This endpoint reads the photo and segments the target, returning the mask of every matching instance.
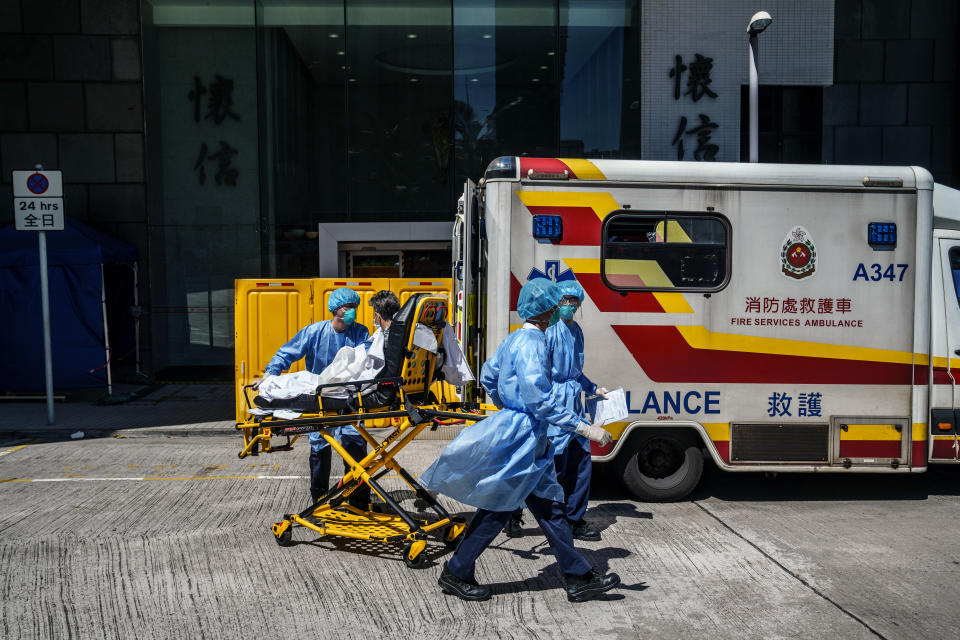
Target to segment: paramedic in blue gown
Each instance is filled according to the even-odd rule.
[[[555,424],[604,444],[611,440],[608,431],[584,423],[578,415],[553,401],[545,333],[561,295],[552,281],[541,278],[526,282],[519,295],[517,313],[527,321],[521,328],[507,337],[483,367],[480,380],[499,412],[461,431],[420,479],[427,488],[478,508],[458,547],[444,567],[438,582],[444,592],[466,600],[487,600],[491,594],[490,588],[475,581],[475,561],[502,529],[514,510],[526,504],[545,533],[564,578],[568,600],[577,602],[592,599],[620,584],[617,574],[603,574],[594,568],[574,549],[572,533],[563,502],[563,490],[557,481],[551,445],[547,436],[548,424]]]
[[[583,374],[584,354],[584,337],[582,329],[573,317],[586,295],[576,279],[556,283],[562,297],[558,309],[559,320],[545,331],[548,352],[551,360],[551,378],[554,401],[572,411],[582,418],[586,415],[581,397],[582,393],[606,397],[607,390],[594,384]],[[584,520],[590,492],[592,467],[590,440],[561,426],[551,424],[548,428],[548,436],[553,446],[558,483],[563,487],[567,518],[570,522],[574,540],[599,541],[602,534]],[[521,510],[517,510],[507,524],[504,532],[511,537],[521,537],[522,531]]]
[[[344,286],[332,292],[328,301],[328,310],[334,315],[332,319],[313,323],[305,327],[279,349],[265,368],[266,375],[278,375],[289,369],[293,363],[303,358],[306,370],[319,375],[330,363],[343,346],[354,347],[362,345],[370,334],[364,325],[356,322],[356,310],[361,298],[356,292]],[[311,449],[310,460],[311,496],[315,501],[328,491],[331,462],[331,448],[318,432],[309,433]],[[349,454],[356,460],[362,459],[367,453],[366,443],[353,426],[348,425],[330,430]],[[364,484],[350,495],[349,503],[360,509],[368,509],[371,490]],[[344,461],[344,474],[350,470],[349,465]]]

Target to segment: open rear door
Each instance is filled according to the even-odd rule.
[[[929,460],[934,461],[958,461],[960,452],[960,231],[938,231],[934,243],[933,326],[934,390],[931,407]]]
[[[482,316],[481,311],[480,289],[482,270],[481,266],[480,207],[478,200],[478,190],[474,181],[466,180],[456,216],[452,241],[453,259],[453,290],[455,310],[454,324],[455,332],[472,370],[479,376],[482,353],[480,344],[481,328],[478,324]],[[472,400],[472,394],[468,388],[466,398]]]

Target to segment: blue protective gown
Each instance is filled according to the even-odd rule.
[[[551,370],[551,380],[553,384],[553,401],[583,418],[585,413],[580,392],[591,394],[595,392],[597,385],[590,381],[582,372],[584,361],[584,335],[579,325],[574,320],[568,324],[562,320],[547,329],[546,334],[547,346],[552,359]],[[590,442],[586,437],[575,434],[562,426],[551,424],[548,429],[548,435],[553,446],[555,455],[562,454],[572,439],[586,450],[590,452]]]
[[[546,435],[548,422],[572,430],[582,422],[574,412],[559,405],[552,398],[548,354],[544,334],[534,327],[525,326],[510,335],[483,366],[480,381],[494,402],[501,410],[480,422],[465,429],[448,445],[440,456],[421,477],[421,482],[428,488],[470,505],[491,511],[511,511],[521,506],[530,494],[563,503],[564,494],[556,478],[553,450]]]
[[[277,352],[271,359],[265,369],[266,374],[279,375],[299,359],[304,358],[306,370],[312,373],[319,374],[331,363],[339,350],[345,346],[354,347],[364,343],[370,334],[364,325],[357,323],[350,325],[344,332],[339,333],[334,330],[331,319],[311,324],[303,328],[285,344],[279,348]],[[309,433],[310,446],[315,450],[328,446],[326,442],[318,432]],[[330,430],[338,439],[343,435],[359,435],[355,428],[348,425]]]

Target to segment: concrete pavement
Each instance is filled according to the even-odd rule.
[[[207,435],[233,432],[235,427],[233,383],[175,383],[159,384],[148,387],[135,385],[114,385],[114,395],[140,394],[129,402],[108,405],[98,404],[91,400],[76,400],[54,403],[55,424],[47,425],[46,403],[42,401],[3,401],[0,405],[0,434],[22,437],[68,437],[72,433],[83,431],[86,437],[104,436],[127,430],[140,430],[158,435]]]
[[[621,574],[625,586],[600,601],[571,606],[565,599],[555,564],[535,526],[528,522],[528,537],[498,540],[478,563],[478,579],[493,585],[495,597],[487,603],[466,603],[440,593],[435,583],[447,551],[441,544],[429,545],[430,563],[424,570],[409,570],[399,557],[399,547],[319,537],[298,528],[293,548],[278,548],[267,527],[284,513],[304,507],[307,446],[238,461],[239,436],[175,437],[144,436],[0,445],[0,564],[0,636],[5,638],[98,637],[178,638],[303,636],[348,638],[451,637],[552,638],[556,637],[869,638],[959,638],[960,568],[960,474],[953,469],[911,477],[751,476],[712,473],[692,501],[665,505],[632,503],[613,483],[600,482],[586,517],[604,529],[601,543],[577,543],[591,562]],[[418,440],[401,452],[400,461],[415,474],[422,472],[444,446],[442,441]],[[398,478],[387,478],[388,487],[411,509],[415,506]],[[469,515],[470,508],[443,499],[451,510]]]

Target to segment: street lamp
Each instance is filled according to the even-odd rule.
[[[767,11],[759,11],[752,16],[747,28],[749,36],[749,139],[750,148],[749,153],[749,162],[754,163],[758,162],[758,35],[772,23],[772,18]]]

